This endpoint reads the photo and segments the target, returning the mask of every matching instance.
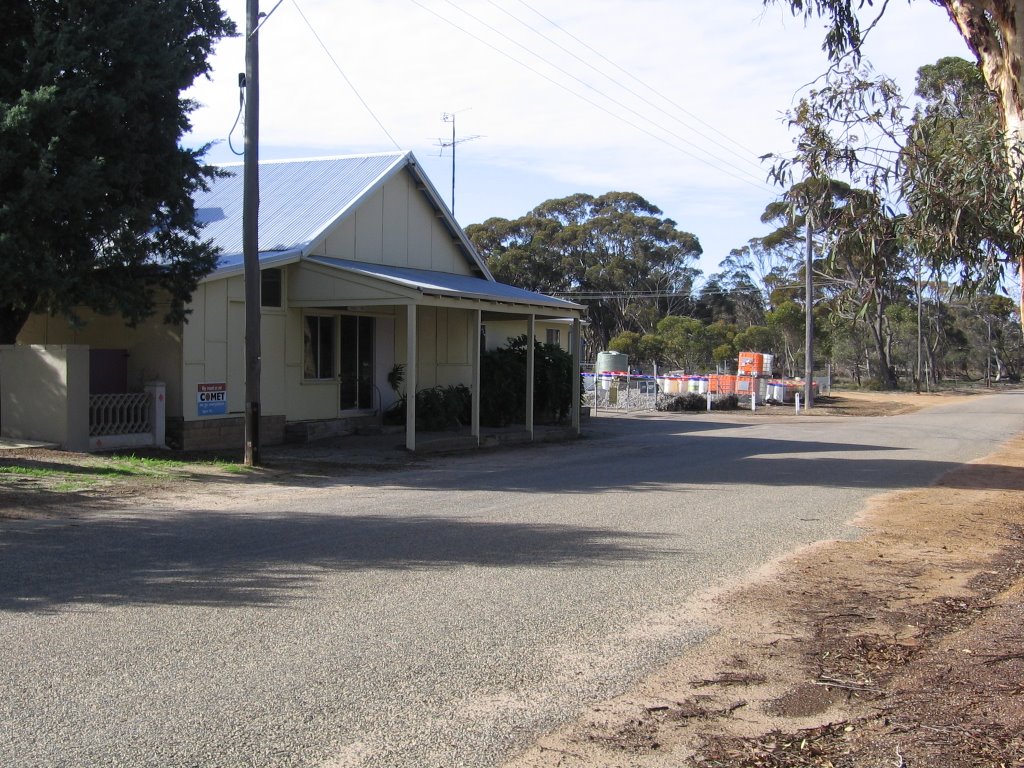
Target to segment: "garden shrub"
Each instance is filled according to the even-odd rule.
[[[469,388],[463,385],[439,386],[418,391],[416,395],[416,428],[426,431],[438,431],[457,430],[470,423],[472,394]]]
[[[486,426],[499,427],[525,422],[526,370],[526,336],[522,335],[509,340],[508,346],[483,352],[481,356],[481,423]],[[572,356],[558,346],[535,342],[534,353],[535,378],[534,397],[534,417],[536,423],[560,423],[570,415],[572,399]]]

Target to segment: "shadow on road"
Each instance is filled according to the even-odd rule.
[[[0,611],[56,611],[75,605],[158,604],[228,606],[283,604],[304,597],[304,588],[328,571],[455,568],[467,565],[496,567],[525,566],[530,567],[605,566],[655,558],[670,551],[657,549],[658,536],[595,528],[468,521],[447,518],[309,515],[294,511],[276,516],[202,511],[141,518],[89,518],[74,523],[10,525],[0,540]]]

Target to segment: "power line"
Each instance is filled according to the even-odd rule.
[[[454,28],[552,84],[625,124],[682,154],[700,162],[725,175],[759,190],[774,192],[772,188],[762,183],[759,184],[731,172],[641,126],[541,72],[528,64],[480,37],[428,7],[418,0],[409,1]],[[646,120],[643,116],[602,93],[584,82],[587,87]],[[686,140],[660,126],[656,126],[685,142]],[[704,149],[696,148],[717,160],[722,160]],[[741,169],[736,169],[743,173],[749,173]],[[473,18],[472,14],[462,11]],[[529,53],[540,58],[537,54]],[[579,80],[570,74],[573,79]]]
[[[620,70],[655,94],[687,115],[696,120],[719,136],[744,150],[741,154],[671,113],[636,91],[628,85],[606,73],[540,30],[503,8],[494,0],[486,0],[486,2],[598,74],[646,104],[735,157],[763,172],[763,167],[749,157],[758,155],[725,135],[722,131],[710,125],[674,102],[619,66],[525,3],[525,5],[561,31],[610,64]]]
[[[554,63],[544,57],[468,11],[456,5],[450,0],[442,0],[447,4],[495,34],[513,44],[540,61],[611,102],[620,108],[653,125],[673,137],[687,144],[717,161],[726,165],[740,173],[746,174],[752,178],[763,184],[762,179],[747,170],[738,166],[691,142],[685,137],[664,126],[657,123],[641,113]],[[512,57],[514,61],[521,62]]]
[[[360,94],[341,67],[303,12],[299,5],[297,0],[291,0],[294,6],[314,37],[358,100],[388,138],[396,149],[401,150],[402,148]]]
[[[666,102],[688,116],[696,120],[745,152],[758,157],[758,153],[727,135],[719,129],[705,121],[701,118],[631,73],[615,62],[610,59],[578,37],[532,6],[524,0],[516,0],[522,5],[575,41],[607,63],[641,85]]]

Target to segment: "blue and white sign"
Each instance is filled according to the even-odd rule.
[[[226,383],[198,383],[197,388],[197,412],[199,416],[222,415],[227,414],[228,410],[227,391]]]

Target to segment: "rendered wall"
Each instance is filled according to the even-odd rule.
[[[128,386],[133,391],[143,391],[145,384],[155,380],[166,383],[167,416],[180,414],[182,406],[182,339],[184,328],[179,325],[167,325],[161,321],[169,307],[159,304],[154,315],[135,328],[129,328],[119,315],[100,315],[87,310],[79,310],[82,323],[73,326],[66,319],[40,314],[31,316],[18,337],[18,344],[73,345],[86,345],[100,349],[126,349],[128,353]]]
[[[87,451],[89,446],[89,347],[81,345],[0,345],[0,433],[7,437],[53,442],[68,450]]]

